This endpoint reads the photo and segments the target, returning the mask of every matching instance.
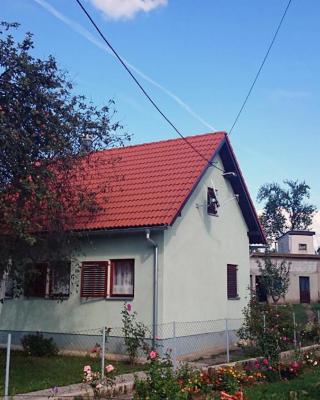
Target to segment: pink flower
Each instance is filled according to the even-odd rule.
[[[157,352],[155,351],[151,351],[149,354],[150,359],[152,360],[156,359],[157,355]]]
[[[298,362],[297,361],[293,361],[291,365],[291,367],[295,369],[299,369],[300,366]]]
[[[266,366],[270,365],[269,364],[269,363],[268,359],[263,359],[262,363]]]
[[[101,389],[102,388],[102,384],[100,383],[99,382],[96,386],[96,389]]]
[[[132,308],[132,306],[129,302],[126,306],[128,312],[131,312]]]
[[[109,373],[113,371],[114,369],[113,365],[109,364],[110,365],[107,365],[105,369],[106,369],[107,373]]]
[[[85,367],[84,365],[83,371],[89,373],[91,372],[91,366],[90,365],[86,365]]]

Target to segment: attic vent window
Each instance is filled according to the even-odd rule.
[[[306,251],[307,249],[307,244],[303,243],[299,243],[299,251]]]
[[[207,212],[210,216],[211,215],[217,216],[217,208],[219,207],[219,203],[216,196],[216,192],[214,188],[208,187],[207,192]]]

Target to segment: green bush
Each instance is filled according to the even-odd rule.
[[[149,351],[149,347],[146,340],[146,335],[150,333],[146,325],[141,322],[137,322],[137,313],[132,311],[132,307],[130,303],[124,302],[123,308],[121,312],[122,318],[122,332],[124,336],[124,340],[127,352],[131,363],[134,364],[138,356],[139,348],[147,352]]]
[[[290,307],[283,305],[279,306],[259,303],[253,295],[248,305],[244,310],[244,321],[242,326],[238,331],[238,335],[240,339],[239,344],[245,351],[247,346],[250,350],[252,347],[256,348],[258,355],[262,356],[274,361],[278,361],[280,352],[287,350],[293,346],[293,322]],[[263,314],[265,317],[265,327],[264,325]]]
[[[146,372],[147,376],[146,380],[135,379],[135,389],[134,400],[155,400],[166,399],[183,400],[188,398],[187,394],[181,392],[181,388],[177,381],[177,377],[173,369],[169,354],[166,355],[162,360],[154,350],[150,354],[150,361],[149,368]]]
[[[32,356],[42,357],[49,356],[53,356],[58,353],[58,349],[52,338],[45,338],[42,333],[32,334],[26,335],[22,337],[21,342],[24,352]]]

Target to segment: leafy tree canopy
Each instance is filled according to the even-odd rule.
[[[259,190],[257,198],[258,202],[263,202],[264,206],[263,211],[260,217],[260,220],[267,236],[270,245],[280,236],[289,230],[308,230],[312,224],[313,217],[316,211],[316,207],[306,201],[310,196],[310,187],[304,181],[300,182],[297,180],[285,180],[283,188],[277,183],[269,183],[262,186]]]
[[[259,262],[258,263],[259,268],[261,276],[261,282],[266,293],[268,297],[271,297],[274,303],[277,303],[281,297],[284,297],[288,290],[289,286],[289,282],[290,264],[284,260],[278,263],[274,261],[269,257],[267,253],[263,263]]]
[[[122,145],[129,138],[118,122],[113,122],[114,117],[113,102],[109,101],[101,108],[96,107],[83,96],[73,95],[73,85],[67,74],[59,69],[56,60],[51,56],[46,59],[39,59],[32,55],[34,45],[32,33],[27,33],[21,41],[16,41],[11,33],[19,24],[1,23],[0,30],[0,252],[1,259],[0,273],[9,266],[23,265],[40,257],[43,261],[49,258],[60,258],[64,248],[69,254],[72,240],[76,235],[72,234],[72,221],[81,213],[85,212],[88,216],[97,211],[95,199],[101,192],[105,192],[106,188],[98,188],[92,191],[82,185],[82,177],[87,170],[85,163],[91,163],[89,155],[103,148]],[[84,147],[84,138],[88,143]],[[95,156],[95,164],[99,160]]]

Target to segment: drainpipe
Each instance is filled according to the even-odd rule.
[[[153,328],[152,332],[153,340],[153,344],[155,343],[155,339],[157,335],[158,312],[158,246],[150,237],[150,230],[146,230],[146,238],[148,242],[152,245],[154,249],[153,264]]]

